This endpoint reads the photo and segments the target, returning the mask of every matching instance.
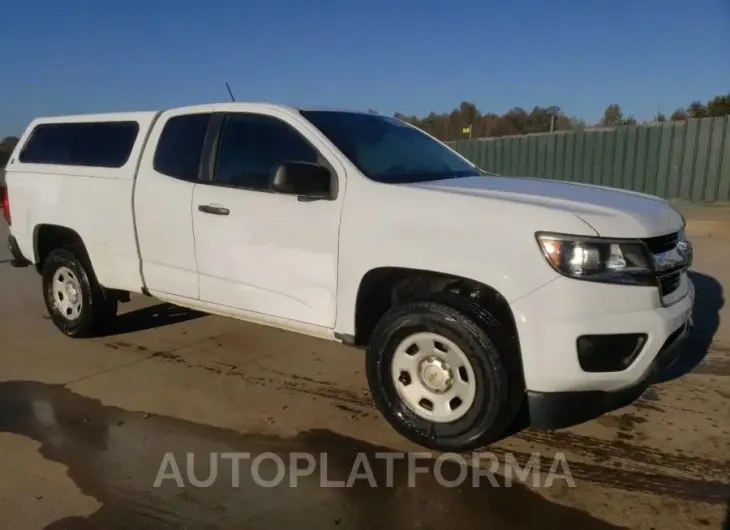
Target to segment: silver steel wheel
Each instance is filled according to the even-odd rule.
[[[80,316],[83,305],[83,300],[80,283],[75,273],[66,267],[60,267],[54,274],[52,283],[53,297],[54,304],[61,314],[69,321],[75,320]]]
[[[469,359],[459,347],[449,339],[435,333],[424,332],[410,335],[397,346],[392,362],[392,378],[398,394],[408,408],[418,416],[433,422],[446,423],[456,421],[466,414],[473,404],[476,393],[476,379]]]

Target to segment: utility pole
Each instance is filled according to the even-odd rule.
[[[556,116],[559,111],[560,113],[560,111],[559,107],[555,106],[551,106],[547,108],[547,109],[550,114],[550,133],[554,133],[555,132],[555,128]]]

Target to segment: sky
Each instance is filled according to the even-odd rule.
[[[514,107],[559,106],[563,112],[595,124],[608,104],[615,103],[640,120],[730,91],[730,0],[366,0],[254,0],[191,2],[186,0],[62,1],[7,2],[0,18],[0,48],[3,58],[0,73],[0,136],[20,134],[30,120],[38,116],[159,109],[229,100],[224,82],[229,83],[237,100],[348,108],[423,116],[431,111],[448,112],[465,100],[475,103],[481,111],[501,114]]]

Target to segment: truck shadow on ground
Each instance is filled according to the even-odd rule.
[[[476,525],[487,528],[513,529],[543,526],[597,530],[617,528],[580,510],[556,504],[515,480],[509,488],[502,475],[494,474],[464,477],[464,465],[448,459],[439,465],[422,457],[417,460],[362,441],[323,430],[304,432],[292,438],[238,432],[164,416],[120,409],[72,392],[67,387],[24,381],[0,382],[0,431],[27,437],[40,443],[39,453],[47,460],[61,463],[68,467],[68,475],[82,492],[97,499],[103,506],[87,517],[73,517],[53,522],[47,529],[79,530],[132,528],[140,530],[167,528],[245,528],[249,530],[276,528],[322,529],[331,528],[361,530],[375,528],[472,528]],[[554,485],[567,487],[565,480],[557,479]]]
[[[116,318],[113,327],[106,335],[118,335],[136,332],[154,328],[158,328],[191,320],[193,320],[207,315],[204,313],[166,303],[161,303],[151,306],[119,314]]]
[[[690,372],[702,362],[710,350],[714,336],[720,326],[720,311],[724,305],[724,294],[722,285],[713,277],[690,270],[689,276],[695,288],[696,296],[695,305],[693,311],[693,318],[694,328],[691,335],[682,347],[681,353],[675,362],[662,376],[660,382],[664,382],[676,379]]]

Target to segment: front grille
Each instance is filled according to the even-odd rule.
[[[681,287],[682,275],[691,264],[692,258],[692,246],[682,237],[680,241],[681,231],[668,234],[650,238],[642,239],[648,248],[654,259],[660,295],[663,300]]]
[[[678,289],[681,283],[681,277],[682,271],[679,271],[660,277],[659,281],[660,283],[660,290],[662,297],[666,296],[670,294]]]
[[[679,232],[669,234],[645,239],[642,240],[648,247],[652,254],[657,254],[671,250],[676,246],[679,239]]]

